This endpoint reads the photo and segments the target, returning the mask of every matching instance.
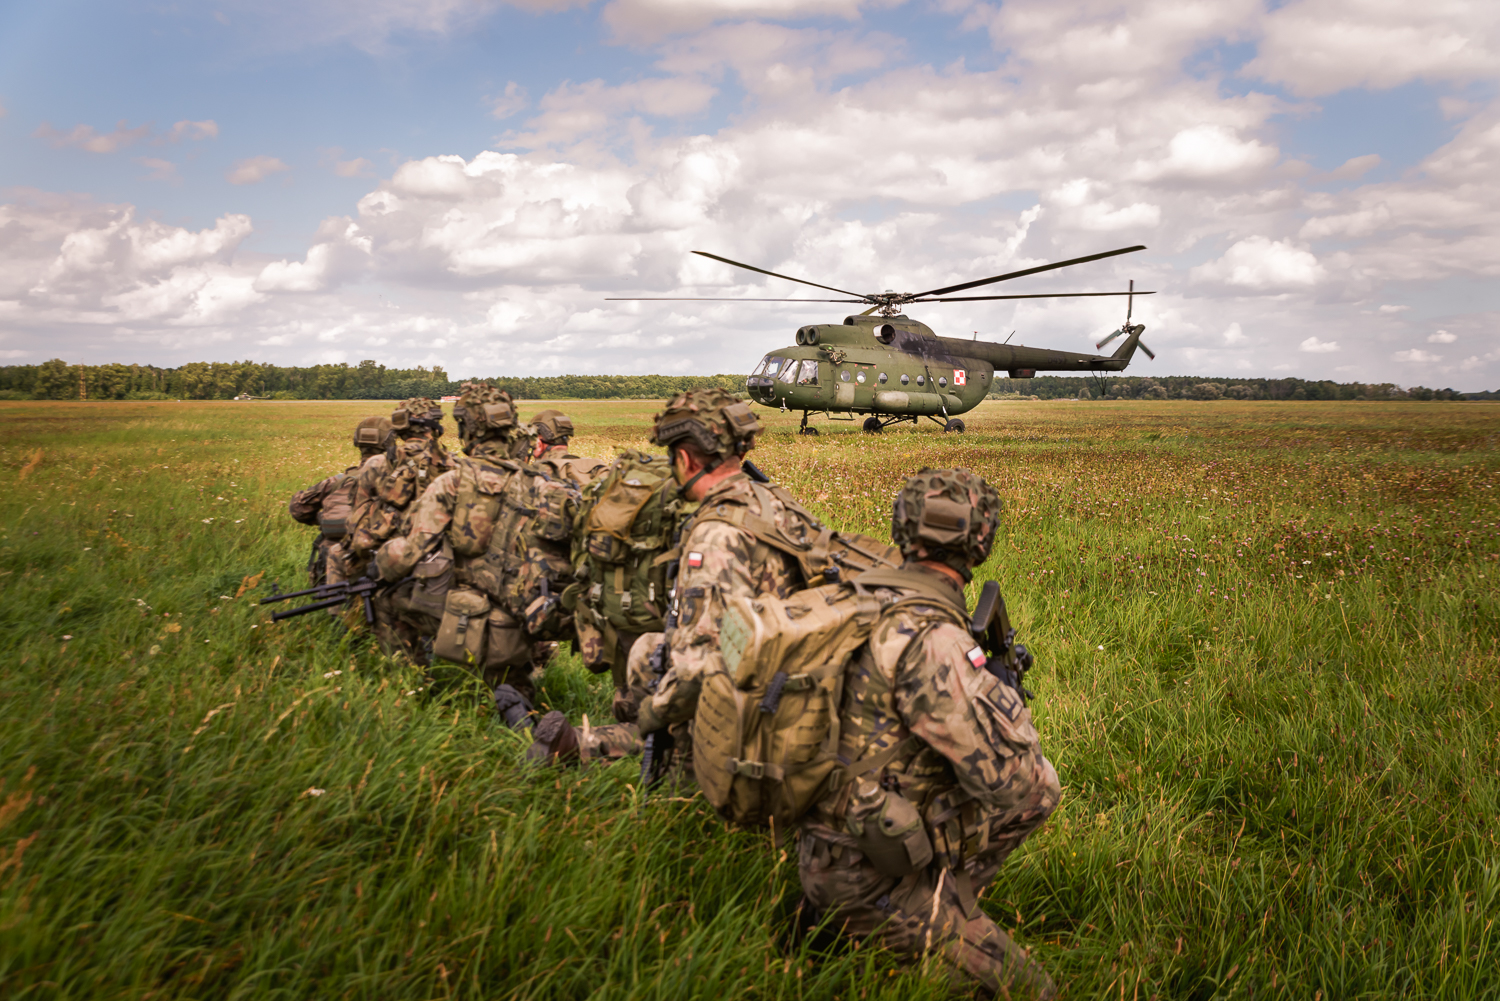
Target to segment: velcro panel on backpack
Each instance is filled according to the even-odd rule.
[[[845,669],[853,655],[866,642],[881,609],[877,599],[841,584],[803,590],[781,601],[772,596],[730,598],[721,621],[720,646],[724,667],[705,676],[693,724],[695,773],[706,798],[727,821],[745,826],[788,825],[808,810],[838,778],[838,715]]]

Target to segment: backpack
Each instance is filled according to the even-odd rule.
[[[505,484],[488,549],[469,574],[478,587],[495,598],[504,609],[521,622],[532,640],[564,639],[572,620],[560,603],[563,592],[574,581],[569,542],[579,496],[576,485],[555,479],[530,466],[520,466]]]
[[[786,513],[787,527],[754,513],[744,504],[713,503],[698,508],[692,520],[718,520],[742,529],[767,545],[796,559],[807,586],[836,582],[870,570],[899,568],[903,561],[900,549],[859,533],[841,533],[823,525],[780,485],[749,479],[748,485],[763,512],[769,510],[772,499],[780,502]]]
[[[722,818],[739,826],[787,829],[813,805],[854,778],[890,763],[904,747],[904,742],[850,764],[839,761],[839,718],[845,673],[884,611],[906,603],[935,604],[919,580],[904,572],[887,570],[848,581],[802,590],[781,601],[772,596],[730,598],[721,622],[720,645],[723,667],[705,675],[692,725],[694,768],[699,787]],[[865,583],[918,589],[918,594],[887,605],[867,591]]]
[[[574,521],[572,554],[577,580],[569,595],[581,635],[590,629],[601,635],[602,642],[580,644],[590,668],[607,669],[613,662],[620,635],[662,631],[671,585],[667,578],[668,558],[681,517],[695,506],[680,495],[668,457],[625,448],[601,477],[584,489]]]

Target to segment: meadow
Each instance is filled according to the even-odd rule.
[[[526,766],[526,739],[498,727],[478,685],[431,688],[421,671],[385,658],[320,615],[274,625],[258,597],[300,585],[311,531],[285,514],[289,494],[352,462],[351,426],[381,403],[0,403],[0,997],[19,998],[695,998],[920,999],[947,996],[938,983],[881,952],[792,935],[796,856],[761,833],[725,831],[699,799],[642,794],[635,765],[559,770]],[[1028,679],[1038,730],[1065,786],[1059,811],[1006,865],[982,905],[1042,960],[1069,998],[1500,998],[1496,919],[1500,917],[1500,748],[1497,580],[1500,564],[1500,406],[1484,403],[1053,403],[985,403],[960,437],[930,427],[866,437],[845,423],[799,438],[793,416],[758,410],[770,428],[753,458],[834,526],[887,536],[891,495],[919,466],[967,465],[995,483],[1007,502],[1001,536],[979,579],[997,578],[1038,665]],[[653,403],[566,403],[581,432],[574,451],[607,457],[617,445],[644,446]],[[564,653],[543,677],[546,706],[607,722],[608,687]]]

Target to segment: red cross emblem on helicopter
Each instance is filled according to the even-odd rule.
[[[956,369],[953,375],[953,382],[954,386],[962,386],[966,385],[966,370]]]

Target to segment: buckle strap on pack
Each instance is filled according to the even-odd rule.
[[[782,781],[786,774],[785,770],[779,766],[765,762],[745,761],[735,758],[729,758],[727,764],[728,769],[732,775],[743,776],[757,781],[768,778],[774,781]]]

